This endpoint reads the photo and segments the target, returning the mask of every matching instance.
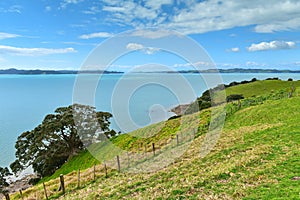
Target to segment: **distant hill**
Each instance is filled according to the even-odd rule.
[[[238,68],[235,68],[231,69],[217,69],[195,70],[191,70],[169,71],[157,71],[149,72],[151,71],[145,72],[146,71],[140,72],[135,72],[138,73],[190,73],[300,73],[300,70],[288,70],[266,69],[248,69]],[[39,69],[31,70],[21,70],[13,68],[8,69],[0,70],[0,75],[3,74],[13,74],[26,75],[53,74],[76,74],[80,73],[89,74],[120,74],[125,72],[114,71],[92,70],[87,70],[83,71],[77,70],[43,70]]]
[[[0,74],[8,74],[25,75],[31,75],[48,74],[77,74],[81,73],[90,74],[103,74],[101,73],[110,74],[121,73],[123,72],[110,71],[92,70],[81,71],[77,70],[42,70],[38,69],[34,70],[20,70],[13,68],[8,69],[0,70]]]
[[[178,72],[183,73],[218,73],[300,73],[300,70],[295,71],[293,70],[286,70],[268,69],[248,69],[238,68],[234,68],[232,69],[215,69],[199,70],[201,71],[195,70],[183,70]]]

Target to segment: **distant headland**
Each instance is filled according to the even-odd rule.
[[[89,74],[115,74],[124,73],[122,72],[112,71],[94,70],[86,70],[82,71],[76,70],[43,70],[39,69],[31,70],[21,70],[13,68],[8,69],[0,70],[0,74],[4,74],[21,75],[33,75],[50,74],[48,75],[54,74],[52,75],[58,74],[56,75],[63,74],[82,74],[80,73]]]

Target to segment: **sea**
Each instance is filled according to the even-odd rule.
[[[188,74],[146,73],[129,74],[78,75],[74,74],[58,75],[0,75],[0,167],[8,166],[15,158],[15,143],[19,135],[26,131],[32,130],[43,121],[44,117],[48,114],[53,113],[56,108],[70,105],[74,103],[88,104],[94,106],[97,111],[106,111],[113,114],[111,121],[111,128],[123,133],[131,131],[148,125],[154,123],[165,120],[174,115],[170,110],[177,105],[191,102],[209,88],[221,83],[227,84],[234,81],[250,80],[254,78],[261,80],[273,77],[277,77],[283,80],[290,78],[294,80],[300,80],[300,74],[294,73],[281,73],[277,74],[269,73],[232,73],[216,74],[212,73],[204,74]]]

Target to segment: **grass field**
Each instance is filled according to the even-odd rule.
[[[133,173],[123,172],[119,173],[115,170],[109,169],[108,178],[104,177],[103,165],[97,165],[98,172],[97,179],[93,182],[92,175],[92,166],[100,163],[86,151],[75,157],[67,163],[52,176],[44,180],[53,198],[72,199],[300,199],[300,181],[292,179],[300,176],[300,114],[299,110],[300,98],[296,90],[293,98],[285,98],[278,100],[266,100],[258,105],[246,107],[228,115],[221,135],[214,149],[205,158],[200,158],[199,154],[201,145],[205,138],[210,111],[206,110],[192,115],[187,116],[187,122],[180,126],[181,122],[179,118],[165,122],[165,124],[155,124],[128,135],[123,135],[112,139],[113,144],[127,151],[140,152],[140,144],[150,144],[154,142],[161,145],[170,144],[170,138],[174,140],[179,129],[183,131],[190,127],[198,126],[196,137],[181,157],[176,159],[169,165],[158,171],[145,173]],[[274,81],[258,81],[225,89],[227,94],[243,94],[245,98],[254,96],[268,95],[281,90],[289,90],[293,84],[298,89],[300,82]],[[55,191],[59,186],[57,179],[60,173],[67,174],[66,179],[69,184],[66,195],[62,197]],[[108,158],[116,156],[109,145],[95,146],[90,148],[98,148],[99,156]],[[43,190],[41,185],[37,185],[27,191],[23,191],[25,197],[43,197]],[[76,172],[79,167],[88,178],[82,180],[82,186],[76,190]],[[136,137],[143,136],[152,132],[157,133],[146,138]],[[147,153],[151,153],[151,149],[148,145]],[[17,194],[11,199],[18,199]]]
[[[300,81],[291,81],[271,80],[265,80],[263,81],[257,81],[250,83],[246,84],[242,84],[237,86],[230,87],[226,89],[226,93],[227,95],[236,94],[243,94],[244,98],[255,96],[259,96],[269,94],[273,92],[280,91],[280,90],[285,91],[289,91],[293,85],[295,87],[300,87]]]

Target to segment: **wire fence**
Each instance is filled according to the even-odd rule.
[[[142,171],[152,170],[156,170],[156,167],[161,167],[161,162],[165,162],[171,154],[175,154],[179,152],[193,141],[197,137],[208,130],[209,122],[208,123],[199,125],[198,123],[196,128],[188,129],[177,134],[162,143],[154,143],[141,144],[136,152],[127,151],[121,154],[117,155],[112,159],[103,162],[103,163],[84,170],[79,169],[66,175],[61,174],[58,178],[43,183],[25,190],[20,190],[19,193],[12,195],[12,199],[33,200],[47,199],[45,200],[56,198],[86,186],[87,185],[98,180],[98,179],[109,178],[117,173],[129,171],[138,173]],[[299,96],[299,93],[281,92],[276,93],[266,96],[253,97],[229,103],[227,103],[226,108],[227,116],[229,116],[241,109],[247,107],[261,104],[268,100],[275,100],[287,98],[294,96]]]
[[[11,195],[11,199],[34,200],[47,199],[45,200],[56,198],[76,190],[84,187],[89,184],[98,180],[99,179],[108,178],[122,172],[129,172],[138,173],[142,171],[155,170],[155,167],[160,167],[162,166],[160,162],[165,162],[166,157],[170,156],[169,152],[173,154],[191,143],[198,133],[198,129],[192,129],[191,131],[179,133],[164,143],[151,143],[143,145],[140,145],[139,151],[133,152],[128,151],[116,156],[112,159],[106,161],[101,164],[95,165],[88,169],[83,170],[79,169],[66,175],[61,174],[58,178],[40,184],[25,190],[20,190],[19,193]],[[205,130],[209,126],[205,125]],[[204,131],[203,127],[200,131]]]

